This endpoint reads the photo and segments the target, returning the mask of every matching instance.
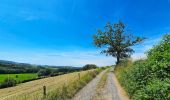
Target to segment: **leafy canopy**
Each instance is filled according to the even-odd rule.
[[[107,23],[104,29],[104,31],[103,31],[99,29],[97,33],[98,34],[95,34],[93,38],[94,38],[94,42],[95,46],[99,47],[102,48],[100,47],[104,47],[107,48],[100,53],[105,53],[106,55],[110,55],[114,57],[117,57],[117,65],[120,61],[118,60],[130,57],[131,55],[134,51],[131,47],[130,49],[130,47],[141,42],[144,38],[136,37],[131,34],[127,32],[125,24],[120,21],[119,22],[112,25],[113,24]]]
[[[98,68],[97,65],[93,64],[86,64],[85,67],[84,65],[82,69],[85,70],[94,69]]]

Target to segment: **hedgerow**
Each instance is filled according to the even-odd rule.
[[[127,64],[116,66],[120,68],[116,68],[116,74],[120,82],[127,92],[132,99],[137,100],[170,100],[170,35],[166,34],[163,38],[160,43],[156,45],[146,53],[147,55],[147,59],[143,60],[139,60],[134,62],[131,65],[123,67],[123,66]]]

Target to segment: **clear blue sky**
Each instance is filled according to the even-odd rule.
[[[103,28],[107,22],[114,23],[121,19],[128,27],[134,35],[147,37],[149,39],[144,43],[135,47],[136,52],[133,56],[134,59],[144,56],[144,52],[150,48],[154,44],[158,42],[163,34],[170,32],[170,0],[1,0],[0,3],[0,59],[5,60],[9,60],[28,63],[37,64],[60,65],[64,65],[81,66],[88,63],[93,63],[99,65],[107,65],[114,64],[115,59],[111,57],[104,57],[106,56],[99,53],[100,50],[94,47],[93,44],[92,35],[95,34],[98,28]]]

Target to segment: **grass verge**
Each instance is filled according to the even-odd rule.
[[[59,87],[55,90],[51,92],[48,93],[46,97],[43,97],[43,100],[57,100],[55,99],[60,100],[68,100],[70,99],[82,88],[90,81],[99,74],[102,70],[100,69],[95,69],[97,70],[88,71],[88,73],[87,73],[80,78],[73,81],[71,81],[67,83],[66,83]]]

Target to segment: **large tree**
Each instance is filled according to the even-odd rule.
[[[119,64],[121,59],[127,58],[131,56],[131,54],[135,51],[130,47],[134,46],[134,45],[139,43],[144,40],[144,38],[138,37],[136,37],[129,33],[128,32],[126,28],[126,25],[120,21],[117,23],[113,24],[107,23],[104,29],[104,31],[103,31],[99,29],[97,33],[97,34],[94,35],[94,42],[95,46],[102,48],[101,47],[107,48],[104,51],[103,49],[101,53],[105,53],[106,55],[110,55],[117,58],[117,60],[116,64]]]

